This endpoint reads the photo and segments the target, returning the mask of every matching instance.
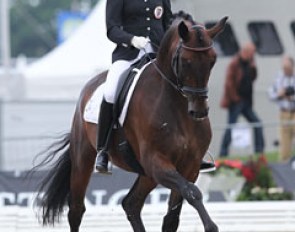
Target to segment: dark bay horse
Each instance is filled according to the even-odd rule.
[[[224,29],[227,17],[223,18],[213,27],[209,29],[193,21],[191,17],[182,13],[182,17],[176,18],[164,37],[155,60],[144,70],[130,102],[129,109],[124,125],[121,129],[135,154],[135,158],[144,173],[138,173],[138,177],[130,191],[123,200],[122,205],[134,231],[139,232],[144,232],[145,230],[140,214],[147,195],[159,184],[171,189],[168,210],[162,225],[162,231],[170,232],[177,231],[182,204],[184,199],[196,209],[204,225],[205,232],[217,232],[218,228],[207,213],[202,201],[202,195],[198,187],[194,184],[199,174],[199,167],[211,141],[211,129],[208,116],[207,93],[207,87],[211,70],[216,60],[216,54],[213,48],[213,38]],[[41,197],[42,220],[44,224],[54,224],[59,218],[67,202],[69,207],[68,220],[72,232],[78,232],[82,217],[85,211],[84,199],[87,186],[93,170],[96,154],[96,125],[83,120],[84,109],[87,102],[97,87],[105,81],[106,71],[89,81],[83,89],[76,108],[70,133],[65,136],[47,156],[46,160],[53,159],[61,153],[46,178],[42,182],[38,193],[45,193]],[[131,172],[137,172],[134,167],[130,166],[118,148],[117,144],[120,136],[120,130],[115,130],[111,140],[110,153],[111,160],[116,166]]]

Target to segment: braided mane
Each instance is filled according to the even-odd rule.
[[[171,26],[175,21],[183,20],[188,21],[192,23],[192,25],[195,25],[196,23],[193,19],[193,17],[189,14],[183,11],[179,11],[179,12],[173,14],[173,15],[170,22],[171,22]]]

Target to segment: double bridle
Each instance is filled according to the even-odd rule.
[[[163,79],[164,79],[177,90],[183,95],[186,97],[191,96],[205,97],[205,99],[208,95],[208,89],[207,87],[203,88],[199,88],[188,86],[183,85],[183,81],[179,72],[180,54],[181,49],[182,49],[194,52],[204,52],[212,48],[213,46],[213,42],[211,42],[208,46],[204,47],[191,47],[184,45],[183,41],[181,40],[180,40],[177,45],[176,49],[172,58],[171,66],[175,76],[176,76],[176,83],[175,83],[170,79],[161,71],[157,65],[155,65],[155,66],[157,70],[160,74]],[[203,27],[199,25],[196,25],[191,28],[195,29],[198,27]]]

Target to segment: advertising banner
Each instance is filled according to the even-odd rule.
[[[87,189],[85,204],[93,206],[106,205],[119,205],[124,197],[132,186],[136,179],[137,175],[120,170],[114,167],[112,175],[105,175],[94,173],[93,174]],[[38,186],[47,173],[48,172],[43,171],[39,172],[36,172],[32,175],[27,176],[27,172],[18,173],[12,172],[0,172],[0,207],[11,206],[16,205],[26,207],[30,207],[33,205],[37,195]],[[146,203],[151,204],[166,203],[170,191],[165,188],[159,187],[153,191],[148,198]]]

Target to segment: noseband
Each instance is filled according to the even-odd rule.
[[[172,58],[171,66],[176,77],[176,85],[173,83],[176,86],[177,90],[181,92],[185,97],[192,96],[207,97],[208,95],[208,88],[199,88],[187,86],[183,85],[183,81],[181,77],[179,69],[180,59],[180,50],[182,49],[194,52],[203,52],[208,50],[212,48],[213,47],[213,43],[206,47],[199,47],[193,48],[195,47],[189,47],[185,45],[184,45],[182,40],[180,40],[178,44],[174,54]]]

